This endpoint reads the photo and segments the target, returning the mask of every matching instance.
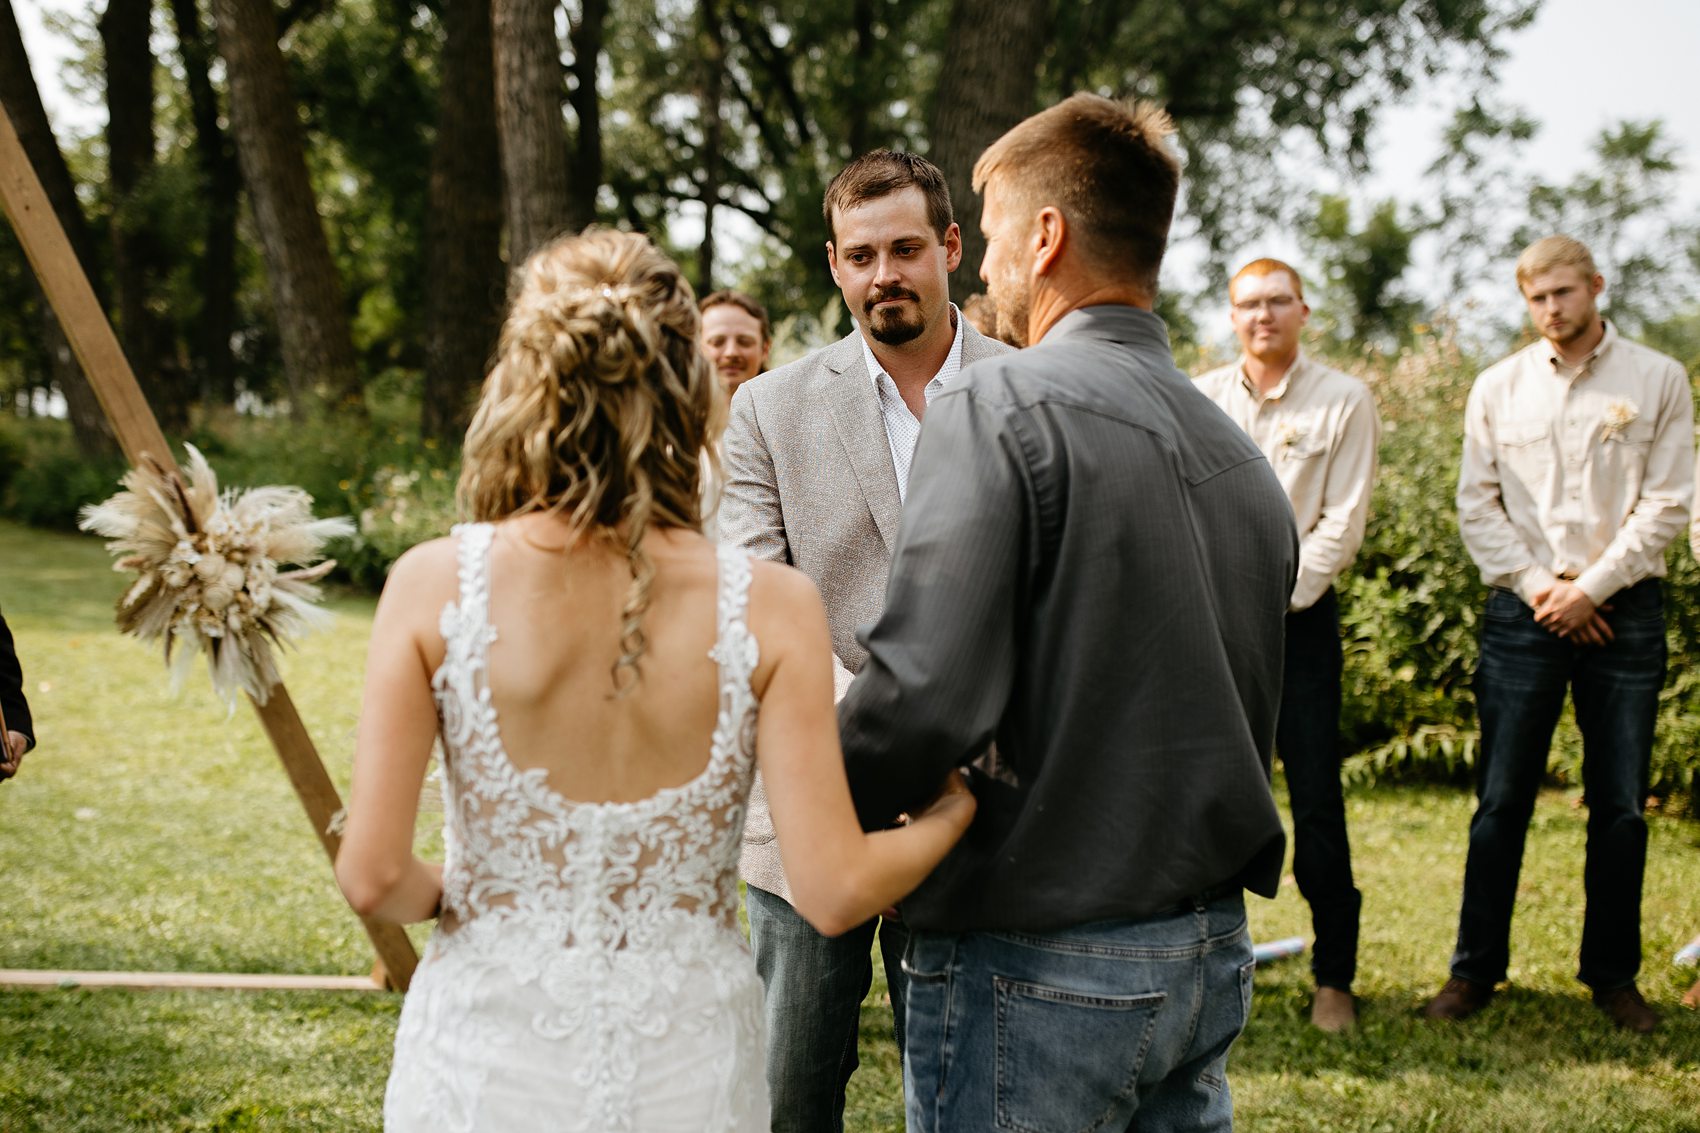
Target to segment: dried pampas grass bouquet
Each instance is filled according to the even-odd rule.
[[[272,646],[286,646],[294,636],[329,619],[316,605],[319,581],[336,563],[321,558],[327,540],[354,533],[349,519],[313,519],[310,496],[299,488],[274,486],[220,493],[214,474],[199,450],[185,444],[188,461],[182,474],[148,461],[122,478],[124,490],[101,504],[84,507],[79,526],[111,539],[107,549],[118,557],[114,570],[136,572],[139,577],[117,603],[119,629],[144,641],[162,640],[175,688],[199,651],[206,654],[214,690],[233,706],[240,691],[264,705],[279,680]]]

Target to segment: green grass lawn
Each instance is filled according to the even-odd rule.
[[[122,587],[98,541],[0,525],[0,603],[17,637],[43,744],[0,793],[0,967],[363,973],[372,964],[363,934],[338,897],[327,865],[250,708],[228,713],[199,674],[174,698],[157,655],[113,630],[109,605]],[[1561,792],[1543,797],[1531,834],[1514,937],[1513,986],[1479,1019],[1458,1027],[1426,1024],[1413,1011],[1444,980],[1471,802],[1459,792],[1407,789],[1357,793],[1350,800],[1355,857],[1365,899],[1359,988],[1364,1022],[1349,1038],[1327,1039],[1307,1027],[1309,976],[1302,958],[1260,971],[1252,1022],[1231,1063],[1240,1127],[1247,1130],[1700,1131],[1700,1015],[1674,1005],[1696,973],[1670,966],[1670,955],[1700,929],[1700,825],[1655,816],[1645,897],[1643,991],[1666,1015],[1663,1031],[1643,1040],[1610,1031],[1573,978],[1581,909],[1582,812]],[[133,992],[82,990],[0,991],[0,1132],[376,1129],[399,1001],[390,995],[333,993]],[[336,623],[287,659],[288,685],[337,782],[346,785],[372,601],[338,596],[328,603]],[[902,1129],[896,1057],[878,985],[863,1016],[863,1070],[852,1084],[850,1129]],[[1252,901],[1253,933],[1261,940],[1306,932],[1306,910],[1289,882],[1275,902]]]

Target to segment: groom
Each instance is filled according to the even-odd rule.
[[[952,384],[962,366],[1009,350],[977,333],[948,300],[948,274],[961,260],[961,244],[946,183],[939,169],[917,156],[880,150],[856,159],[832,181],[824,197],[828,263],[856,325],[845,339],[738,387],[724,444],[727,482],[719,516],[721,539],[758,557],[789,563],[811,576],[824,598],[835,651],[835,686],[841,695],[866,657],[855,630],[878,616],[909,478],[910,458],[929,402]],[[754,954],[766,991],[768,1079],[775,1133],[842,1130],[845,1086],[856,1068],[860,1005],[871,985],[870,947],[878,929],[900,1050],[904,1035],[902,952],[907,933],[897,918],[876,919],[838,938],[823,938],[792,908],[759,779],[747,820],[742,866]]]
[[[949,768],[965,765],[996,738],[999,768],[972,776],[979,810],[965,837],[903,907],[910,926],[905,1077],[909,1133],[1030,1129],[1228,1130],[1233,1122],[1225,1059],[1245,1020],[1253,962],[1241,890],[1274,896],[1285,842],[1268,781],[1281,683],[1283,627],[1299,549],[1291,509],[1264,455],[1174,366],[1163,322],[1151,310],[1180,175],[1162,110],[1080,94],[1012,128],[976,164],[987,250],[982,267],[1003,336],[1032,348],[972,366],[934,403],[919,447],[883,615],[867,635],[868,660],[839,708],[845,760],[860,815],[871,829],[925,803]]]

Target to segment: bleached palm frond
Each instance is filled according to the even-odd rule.
[[[277,486],[220,492],[215,474],[199,451],[189,445],[182,475],[149,462],[125,474],[121,493],[83,510],[80,526],[108,538],[116,569],[139,575],[118,602],[116,619],[122,631],[146,641],[160,641],[177,685],[198,653],[205,653],[215,691],[232,704],[241,691],[263,704],[279,681],[272,644],[287,646],[294,636],[320,624],[329,617],[317,607],[318,582],[336,564],[322,558],[326,541],[354,532],[349,519],[313,519],[310,496],[298,488]]]

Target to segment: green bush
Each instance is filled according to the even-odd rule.
[[[67,421],[37,418],[9,423],[5,431],[11,438],[0,442],[0,459],[9,465],[8,471],[0,473],[0,508],[7,516],[33,526],[65,530],[75,528],[80,507],[109,497],[125,467],[120,457],[90,459],[77,451]]]

